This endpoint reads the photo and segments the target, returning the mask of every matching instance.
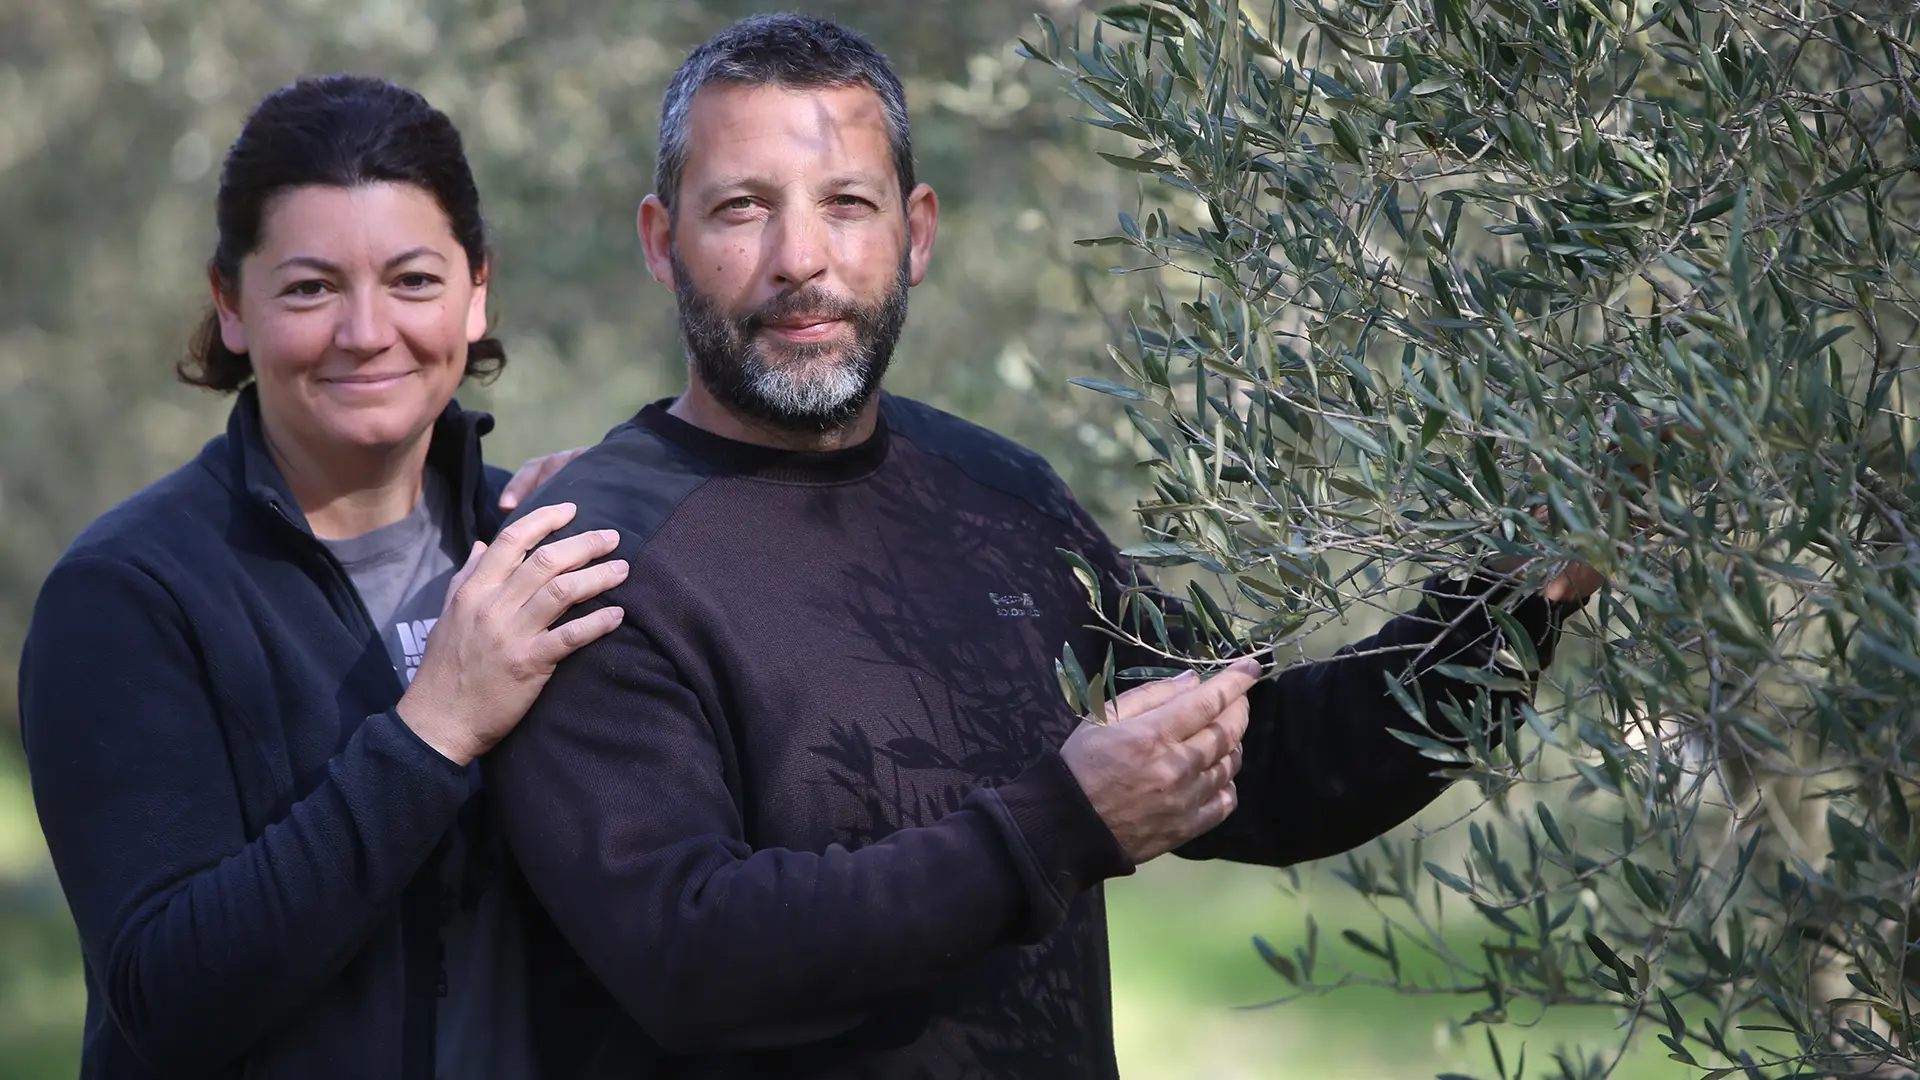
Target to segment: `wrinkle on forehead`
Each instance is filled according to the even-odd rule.
[[[863,85],[821,89],[798,90],[772,85],[750,86],[720,83],[703,88],[695,96],[690,113],[689,174],[712,173],[696,182],[702,192],[738,183],[793,178],[810,168],[829,168],[835,178],[857,177],[874,183],[891,172],[892,152],[879,95]],[[877,153],[873,163],[862,160]]]

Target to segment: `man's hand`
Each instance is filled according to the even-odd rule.
[[[1543,587],[1542,594],[1548,601],[1583,603],[1605,583],[1604,575],[1590,565],[1582,563],[1569,563]],[[1680,421],[1674,420],[1654,425],[1649,432],[1658,446],[1664,446],[1678,438],[1705,438],[1699,429]],[[1628,466],[1628,472],[1644,488],[1652,483],[1652,467],[1647,461],[1638,461]],[[1602,492],[1600,503],[1604,510],[1620,494],[1616,489]],[[1499,572],[1512,573],[1525,565],[1526,560],[1515,559],[1504,568],[1496,567]],[[1629,514],[1636,529],[1644,529],[1647,523],[1644,517],[1636,511]],[[1608,453],[1617,453],[1621,447],[1610,440],[1607,445]],[[1610,409],[1605,422],[1611,428],[1615,422]]]
[[[1547,600],[1558,603],[1583,603],[1605,583],[1605,577],[1588,563],[1569,563],[1543,587],[1542,594]]]
[[[1585,563],[1570,561],[1563,565],[1559,572],[1542,587],[1541,594],[1547,600],[1558,603],[1583,603],[1604,584],[1605,578],[1597,569]],[[1488,560],[1484,565],[1489,571],[1502,577],[1517,577],[1535,559],[1523,556],[1500,556]]]
[[[1241,762],[1240,745],[1248,723],[1247,693],[1262,673],[1256,660],[1241,659],[1204,683],[1191,674],[1143,685],[1121,695],[1114,701],[1114,719],[1105,724],[1082,723],[1067,740],[1060,753],[1088,798],[1133,863],[1144,863],[1216,827],[1238,806],[1233,781]]]
[[[502,491],[498,501],[499,510],[510,513],[528,496],[575,458],[586,451],[590,447],[579,447],[529,459],[516,472]]]

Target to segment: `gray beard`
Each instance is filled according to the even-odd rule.
[[[824,365],[796,363],[778,367],[760,366],[747,372],[748,392],[759,400],[768,412],[799,418],[827,418],[857,411],[871,392],[868,385],[871,366],[864,357],[848,356],[847,362]]]
[[[747,315],[730,319],[711,299],[694,288],[676,247],[671,253],[681,336],[694,375],[717,401],[741,419],[777,430],[812,435],[847,428],[878,390],[906,318],[909,266],[904,256],[893,288],[878,304],[862,305],[810,288],[784,294]],[[768,356],[766,344],[754,336],[763,326],[793,314],[819,314],[849,322],[855,340],[843,348],[825,343],[782,346],[778,358]],[[842,349],[838,359],[830,359],[835,349]]]

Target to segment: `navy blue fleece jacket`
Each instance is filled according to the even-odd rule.
[[[194,460],[103,515],[80,535],[50,573],[39,596],[21,664],[20,710],[34,796],[57,872],[80,933],[88,994],[82,1077],[421,1078],[432,1076],[441,885],[431,863],[469,795],[469,774],[421,741],[391,710],[404,690],[350,580],[310,530],[266,451],[251,389],[234,406],[226,435],[212,439]],[[459,494],[464,540],[491,539],[499,524],[493,496],[505,474],[482,466],[478,441],[492,419],[451,406],[437,422],[428,458]]]

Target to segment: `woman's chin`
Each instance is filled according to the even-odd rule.
[[[330,440],[341,448],[364,452],[389,452],[407,448],[423,435],[430,432],[438,412],[424,413],[417,409],[375,409],[371,410],[356,410],[357,415],[338,417],[325,426]]]
[[[415,375],[383,386],[344,387],[327,384],[309,385],[294,394],[262,392],[262,416],[272,437],[314,442],[307,456],[325,457],[330,454],[348,454],[354,457],[412,449],[427,435],[453,395],[455,386],[434,384]]]

